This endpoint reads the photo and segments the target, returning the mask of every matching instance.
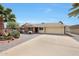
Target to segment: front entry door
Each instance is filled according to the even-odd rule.
[[[38,27],[35,28],[35,33],[38,33]]]

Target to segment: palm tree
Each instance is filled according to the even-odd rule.
[[[11,9],[9,8],[4,8],[1,4],[0,7],[0,34],[3,35],[4,31],[3,33],[4,29],[4,22],[13,21],[15,22],[15,18],[16,18],[14,14],[13,14]]]
[[[14,21],[15,23],[15,18],[16,18],[14,14],[13,14],[11,9],[10,8],[6,8],[6,10],[4,11],[6,15],[5,14],[6,17],[5,22],[10,21]]]
[[[16,17],[14,14],[10,14],[8,18],[8,21],[16,22],[16,19],[15,21]]]
[[[75,16],[79,17],[79,3],[73,3],[72,6],[71,10],[70,8],[71,12],[68,14],[71,18],[72,16],[77,17]]]

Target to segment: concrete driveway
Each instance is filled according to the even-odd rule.
[[[10,49],[6,51],[1,52],[1,54],[0,55],[11,56],[9,55],[14,56],[21,56],[19,55],[24,56],[79,56],[79,42],[75,40],[71,37],[67,36],[55,35],[41,35],[39,36],[38,36],[34,38],[31,40],[25,42],[19,45],[17,45],[17,46]]]
[[[6,41],[2,42],[1,40],[0,44],[0,52],[6,50],[15,46],[24,42],[28,40],[30,40],[39,35],[40,34],[21,34],[20,38],[18,39],[13,40],[15,41],[10,41],[10,43],[9,43]]]

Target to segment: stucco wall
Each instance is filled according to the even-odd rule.
[[[79,34],[79,29],[70,29],[70,32],[75,34]]]

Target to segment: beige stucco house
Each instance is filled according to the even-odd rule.
[[[32,33],[46,33],[59,34],[64,34],[65,30],[64,28],[64,24],[58,23],[45,23],[37,24],[33,24],[25,23],[25,24],[21,26],[21,30],[24,30],[26,33],[31,30],[32,31],[34,32]]]

